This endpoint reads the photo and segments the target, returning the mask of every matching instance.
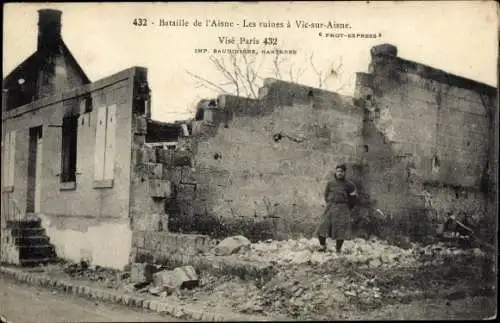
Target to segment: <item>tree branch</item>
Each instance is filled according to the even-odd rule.
[[[210,85],[219,90],[223,92],[223,93],[227,93],[227,91],[223,88],[212,82],[200,76],[190,72],[186,70],[186,72],[194,78],[200,81]]]

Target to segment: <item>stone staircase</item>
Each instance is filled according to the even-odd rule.
[[[36,218],[30,218],[23,220],[7,221],[5,226],[2,230],[1,262],[11,264],[25,266],[36,266],[40,264],[54,263],[57,259],[55,248],[50,242],[50,238],[46,234],[45,230],[41,225],[41,220]]]

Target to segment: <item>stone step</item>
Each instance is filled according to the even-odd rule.
[[[25,246],[40,245],[49,245],[50,243],[50,238],[47,236],[21,236],[19,237],[15,237],[15,241],[16,245],[20,246],[21,245]]]
[[[34,258],[32,259],[40,258],[55,257],[56,255],[54,246],[50,245],[34,245],[28,246],[24,245],[19,247],[20,254],[20,258],[23,259],[29,259]]]
[[[41,227],[41,220],[39,219],[35,220],[31,220],[11,221],[7,221],[7,227],[10,228],[36,228]]]
[[[17,227],[11,229],[12,236],[17,237],[23,237],[42,236],[46,236],[46,231],[44,228],[40,227]]]
[[[54,263],[57,262],[57,258],[55,257],[43,257],[39,258],[24,258],[20,259],[20,262],[21,266],[37,266],[41,264],[44,265],[46,265],[50,263]]]

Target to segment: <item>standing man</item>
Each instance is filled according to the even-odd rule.
[[[320,251],[327,251],[326,238],[329,237],[336,240],[336,252],[340,253],[344,240],[350,239],[351,232],[351,224],[350,213],[354,206],[356,194],[356,188],[353,182],[346,179],[346,167],[344,163],[336,167],[335,172],[335,179],[328,182],[324,194],[325,201],[327,205],[321,222],[316,231],[318,235],[320,246]]]

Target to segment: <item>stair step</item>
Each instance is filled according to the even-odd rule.
[[[19,236],[21,237],[16,237],[15,240],[16,245],[21,246],[42,245],[49,245],[50,243],[50,238],[47,236]]]
[[[19,221],[7,221],[7,227],[10,228],[34,228],[41,227],[41,220],[21,220]]]
[[[24,258],[20,259],[20,264],[23,266],[36,266],[40,264],[46,264],[58,262],[56,257],[43,257],[41,258]]]
[[[34,245],[28,246],[24,245],[26,246],[20,246],[19,248],[20,254],[20,258],[23,259],[38,258],[55,257],[56,255],[54,246],[50,245]]]
[[[44,228],[40,227],[36,228],[32,227],[27,227],[25,228],[13,228],[12,227],[11,232],[14,237],[41,236],[45,236],[46,232]]]

